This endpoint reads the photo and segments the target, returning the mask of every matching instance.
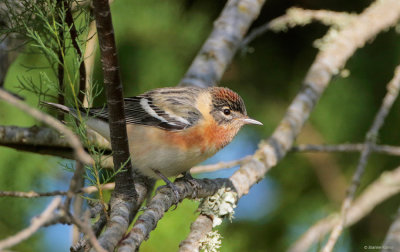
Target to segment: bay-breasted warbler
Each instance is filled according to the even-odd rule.
[[[221,87],[200,88],[196,87],[169,87],[151,90],[141,95],[124,99],[128,140],[134,168],[144,175],[153,178],[175,176],[186,172],[192,167],[213,155],[231,141],[243,125],[248,124],[262,125],[262,123],[248,117],[244,102],[238,94],[227,88]],[[80,109],[87,112],[86,125],[110,141],[107,107],[101,108]],[[76,110],[63,105],[45,102],[49,105],[76,116]]]

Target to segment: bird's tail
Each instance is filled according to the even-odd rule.
[[[87,126],[98,133],[104,137],[108,140],[110,140],[110,132],[108,123],[103,120],[98,119],[95,117],[91,116],[87,117],[86,115],[86,111],[84,109],[80,109],[80,111],[84,112],[83,117],[85,120],[86,126]],[[64,105],[48,102],[44,102],[44,100],[41,104],[60,111],[71,115],[78,119],[79,119],[77,113],[76,109],[68,107]]]
[[[51,108],[56,109],[62,112],[66,113],[70,113],[75,114],[75,112],[70,108],[64,105],[60,104],[58,104],[50,102],[42,101],[41,104],[47,106]]]

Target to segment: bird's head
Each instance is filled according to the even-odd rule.
[[[256,120],[250,118],[247,114],[246,108],[243,100],[238,94],[231,90],[227,88],[221,87],[211,87],[210,91],[212,99],[212,103],[211,114],[215,120],[219,125],[231,128],[237,129],[236,133],[243,125],[248,124],[262,125],[262,123]]]

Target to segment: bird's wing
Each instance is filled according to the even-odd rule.
[[[187,99],[180,97],[178,98],[174,96],[163,95],[153,96],[150,92],[142,95],[124,99],[125,105],[125,110],[126,122],[129,124],[133,124],[153,126],[166,130],[177,131],[190,127],[200,119],[201,113],[193,106],[194,100],[189,98]],[[104,108],[90,109],[88,114],[102,120],[108,121],[108,110],[105,106]]]

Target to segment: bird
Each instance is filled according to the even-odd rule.
[[[226,87],[211,87],[207,88],[191,87],[166,87],[154,89],[134,97],[124,98],[124,104],[128,141],[133,167],[143,175],[155,179],[162,179],[175,191],[174,185],[169,181],[168,177],[186,174],[191,178],[189,171],[191,167],[195,166],[215,154],[233,140],[242,126],[247,124],[262,125],[262,123],[249,117],[243,100],[237,93]],[[110,131],[108,121],[109,114],[106,106],[99,108],[79,108],[87,126],[110,141]],[[47,105],[78,118],[77,109],[50,102],[43,102]]]

